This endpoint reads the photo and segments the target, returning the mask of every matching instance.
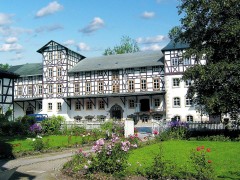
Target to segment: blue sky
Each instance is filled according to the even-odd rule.
[[[52,0],[0,0],[0,63],[7,63],[11,65],[16,65],[26,63],[41,62],[42,58],[40,54],[35,52],[51,40],[53,40],[87,57],[101,56],[106,48],[111,48],[120,43],[122,36],[128,36],[137,41],[141,51],[154,50],[159,50],[169,42],[168,35],[169,30],[173,27],[180,24],[177,7],[179,0],[60,0],[56,1]]]

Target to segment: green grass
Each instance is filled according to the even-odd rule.
[[[72,146],[76,144],[82,144],[83,142],[83,137],[81,136],[73,136],[55,135],[51,135],[49,136],[43,136],[43,142],[48,142],[48,148],[54,148],[67,147]],[[4,137],[4,141],[9,144],[12,145],[13,151],[14,152],[20,152],[33,151],[33,145],[32,147],[33,142],[33,138],[23,137]],[[93,138],[90,136],[86,137],[85,136],[85,141],[93,141]]]
[[[162,144],[165,158],[174,162],[176,162],[177,166],[184,169],[188,172],[192,172],[193,170],[190,161],[189,157],[192,150],[195,150],[197,146],[204,146],[211,149],[211,153],[208,153],[209,157],[212,161],[212,164],[214,168],[216,176],[220,179],[240,179],[240,142],[233,142],[199,141],[164,141],[164,142],[147,146],[131,151],[128,161],[131,165],[131,168],[127,169],[131,172],[136,172],[137,168],[144,171],[148,167],[150,167],[153,162],[154,157],[159,151],[159,145]],[[142,165],[140,168],[137,162],[138,162]]]

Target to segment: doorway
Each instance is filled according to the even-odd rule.
[[[141,106],[140,111],[150,111],[150,108],[149,99],[141,99],[140,102],[141,105],[140,108]]]
[[[34,112],[33,107],[29,106],[28,107],[26,110],[26,115],[33,114],[34,114]]]
[[[123,118],[123,110],[121,106],[116,104],[115,105],[111,107],[110,112],[110,118],[114,119],[118,119],[119,120]]]

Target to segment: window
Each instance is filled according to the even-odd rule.
[[[141,90],[144,91],[148,88],[147,87],[146,79],[141,79]]]
[[[62,56],[61,52],[58,52],[57,54],[59,60],[60,58],[61,60]]]
[[[133,99],[129,99],[129,108],[134,108],[135,106],[135,101]]]
[[[134,91],[134,80],[129,80],[128,83],[128,90],[130,91]]]
[[[180,83],[180,79],[178,78],[173,78],[173,87],[179,87]]]
[[[23,92],[23,90],[22,86],[19,86],[18,89],[18,95],[21,96],[22,96]]]
[[[153,66],[152,69],[153,67],[153,72],[158,72],[159,70],[159,66]]]
[[[52,111],[52,103],[48,103],[48,111]]]
[[[85,76],[87,77],[91,77],[91,72],[85,72]]]
[[[159,83],[159,79],[154,79],[153,82],[153,86],[154,90],[159,90],[160,87]]]
[[[193,122],[193,116],[189,115],[187,117],[187,121],[189,122]]]
[[[98,82],[98,91],[99,93],[103,93],[104,91],[104,83],[102,82]]]
[[[48,85],[48,93],[51,94],[53,93],[53,85],[49,84],[51,85]]]
[[[171,65],[174,66],[178,66],[179,65],[178,58],[172,58],[171,61]]]
[[[91,101],[87,101],[86,104],[86,108],[87,110],[91,110],[92,108],[92,102]]]
[[[103,100],[99,100],[99,109],[105,109],[105,105]]]
[[[191,64],[191,60],[189,58],[185,58],[183,61],[183,65],[190,65]]]
[[[74,84],[74,93],[79,93],[80,91],[80,85],[78,84]]]
[[[160,121],[162,119],[162,115],[155,115],[154,118],[154,120]]]
[[[48,59],[51,60],[52,60],[53,54],[52,56],[52,52],[49,52],[48,55]]]
[[[57,68],[57,77],[61,77],[62,75],[62,69],[61,68]]]
[[[32,86],[28,86],[28,95],[32,95],[33,90]]]
[[[117,84],[113,84],[112,87],[112,92],[115,93],[119,93],[120,92],[119,89],[119,85]]]
[[[75,110],[81,110],[81,103],[79,101],[75,101]]]
[[[49,77],[53,77],[53,71],[51,67],[49,70],[48,68],[48,75]]]
[[[156,108],[160,106],[160,99],[154,99],[154,105]]]
[[[128,74],[133,74],[134,72],[134,68],[127,68],[126,71]]]
[[[186,80],[185,83],[186,88],[187,87],[191,86],[192,82],[191,84],[191,80]]]
[[[90,82],[86,82],[86,93],[90,93],[91,91],[91,83]]]
[[[62,110],[62,105],[59,101],[57,104],[57,110],[60,111]]]
[[[112,79],[114,80],[115,79],[119,79],[119,71],[118,70],[114,70],[113,72],[112,70]]]
[[[38,85],[38,93],[39,95],[42,94],[42,85]]]
[[[173,104],[174,107],[180,107],[180,98],[178,97],[176,97],[172,100],[174,101]]]
[[[62,84],[58,84],[57,87],[57,92],[58,94],[62,93]]]
[[[98,76],[103,76],[103,71],[97,71]]]
[[[145,73],[147,71],[146,67],[141,67],[140,70],[141,73]]]
[[[176,121],[180,121],[181,119],[181,117],[177,115],[175,116],[174,116],[173,120]]]
[[[186,98],[186,106],[192,106],[193,102],[191,98]]]

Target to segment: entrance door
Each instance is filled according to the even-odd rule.
[[[121,106],[120,106],[116,104],[117,105],[112,106],[110,110],[110,117],[113,119],[122,119],[123,110],[122,110]]]
[[[141,99],[140,102],[141,106],[140,111],[150,111],[149,99]]]
[[[33,114],[34,114],[34,112],[33,107],[29,106],[28,107],[26,110],[26,115]]]

